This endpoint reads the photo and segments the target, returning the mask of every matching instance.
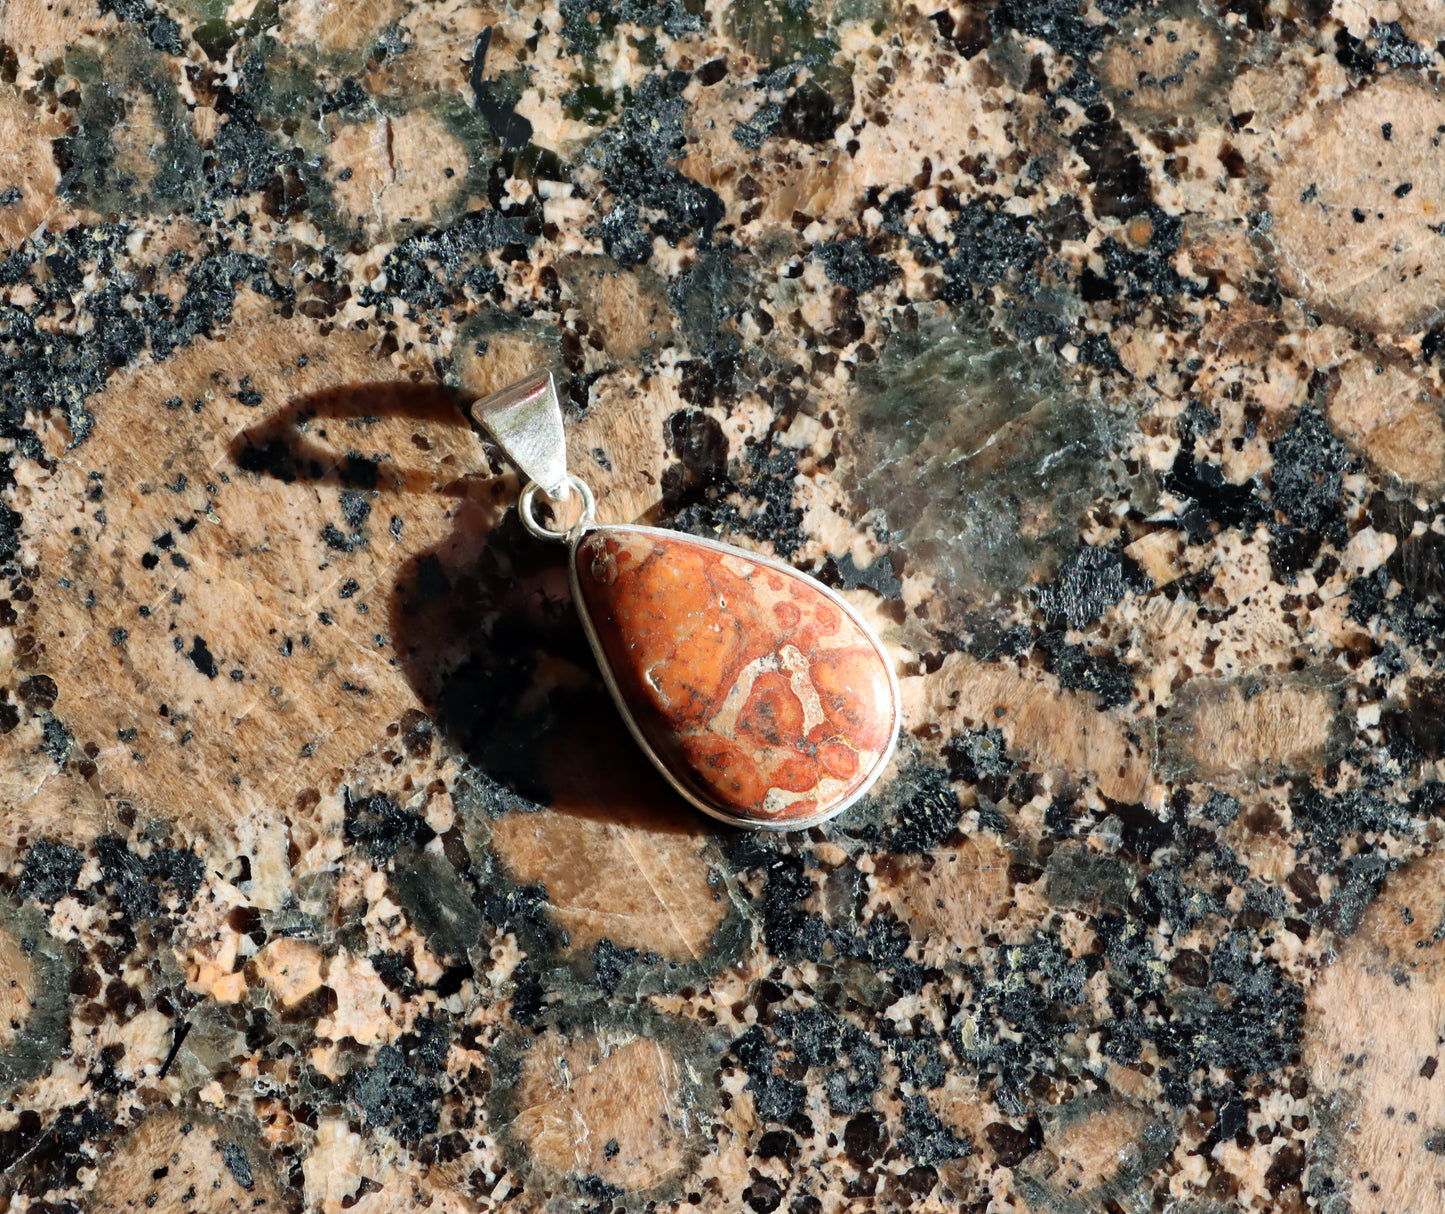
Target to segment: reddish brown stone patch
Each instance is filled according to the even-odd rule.
[[[754,823],[793,824],[824,816],[861,789],[885,759],[895,732],[897,712],[885,657],[863,627],[810,580],[694,540],[625,527],[609,527],[592,532],[578,544],[575,560],[581,596],[622,695],[654,753],[693,796],[728,815]]]

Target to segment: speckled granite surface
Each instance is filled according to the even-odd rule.
[[[1445,1209],[1445,860],[1442,856],[1445,248],[1441,5],[1265,0],[1213,5],[1017,0],[918,8],[892,0],[563,0],[558,7],[455,0],[0,0],[0,923],[0,1209],[60,1212],[782,1210],[1405,1214]],[[565,388],[571,451],[613,520],[648,520],[775,553],[842,589],[893,649],[908,715],[900,757],[866,803],[806,835],[745,836],[683,808],[626,743],[567,602],[563,556],[529,541],[511,510],[517,483],[476,441],[458,406],[546,362]]]

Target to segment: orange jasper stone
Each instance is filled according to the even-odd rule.
[[[616,696],[657,765],[696,805],[742,824],[790,828],[825,818],[844,806],[875,780],[895,741],[899,711],[887,657],[868,629],[843,605],[805,575],[753,559],[736,549],[653,528],[599,527],[580,538],[574,556],[579,606],[590,619],[599,659],[612,674]]]

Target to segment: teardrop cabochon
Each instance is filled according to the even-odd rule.
[[[797,831],[839,814],[866,793],[886,768],[897,740],[902,712],[893,663],[878,636],[840,595],[780,561],[682,533],[638,525],[583,525],[570,536],[570,576],[573,599],[609,689],[631,733],[658,769],[688,802],[715,818],[745,828]]]

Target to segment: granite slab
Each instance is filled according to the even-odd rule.
[[[1347,0],[737,0],[0,0],[0,1210],[50,1214],[243,1212],[967,1211],[971,1214],[1428,1214],[1445,1208],[1445,677],[1445,149],[1445,5]],[[630,746],[568,600],[566,558],[518,524],[516,476],[467,424],[466,403],[546,365],[558,375],[572,460],[611,521],[665,526],[780,558],[835,587],[884,638],[902,685],[905,735],[888,774],[844,816],[801,833],[747,834],[685,805]]]

